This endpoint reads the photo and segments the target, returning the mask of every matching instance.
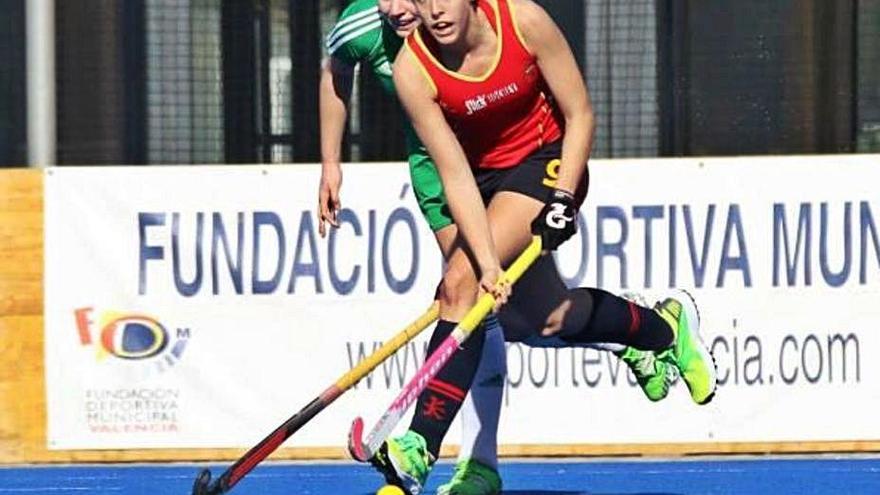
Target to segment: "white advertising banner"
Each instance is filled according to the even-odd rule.
[[[443,267],[433,237],[419,214],[404,164],[353,164],[345,167],[340,228],[321,238],[315,216],[319,166],[53,168],[45,176],[45,331],[49,447],[57,449],[249,447],[306,404],[352,366],[428,308]],[[549,444],[880,440],[875,415],[880,403],[880,352],[880,156],[831,156],[774,158],[592,161],[590,194],[579,219],[579,233],[557,253],[561,273],[571,286],[598,286],[615,292],[642,291],[652,300],[674,285],[693,292],[701,309],[703,332],[716,357],[721,387],[711,405],[695,406],[681,381],[660,404],[646,400],[615,356],[591,349],[544,349],[515,344],[508,346],[508,373],[500,437],[501,444]],[[371,426],[423,360],[427,331],[314,419],[288,443],[300,447],[343,447],[351,419],[361,414]],[[455,430],[447,443],[459,443]]]

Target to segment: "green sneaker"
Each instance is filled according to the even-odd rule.
[[[686,383],[694,402],[701,405],[710,402],[714,396],[717,384],[717,374],[713,356],[700,338],[699,331],[700,322],[696,304],[690,295],[684,291],[679,290],[657,304],[654,309],[672,328],[675,335],[675,342],[670,348],[658,354],[659,359],[675,367]]]
[[[614,353],[625,363],[633,373],[640,387],[649,400],[657,402],[664,399],[668,394],[670,387],[678,378],[677,370],[674,366],[660,359],[652,351],[642,351],[629,346],[621,352]]]
[[[657,358],[656,353],[649,351],[642,351],[631,347],[627,347],[621,351],[613,353],[626,364],[633,373],[640,387],[649,400],[657,402],[665,398],[668,394],[669,390],[678,378],[677,371],[675,367]],[[644,308],[651,308],[645,297],[642,293],[633,291],[621,293],[621,297]]]
[[[474,459],[460,460],[456,465],[454,475],[450,481],[437,489],[437,495],[496,495],[501,493],[502,483],[497,470]]]
[[[409,495],[419,495],[422,491],[433,461],[431,454],[427,450],[425,439],[419,434],[413,431],[407,431],[403,436],[386,440],[370,462],[385,478],[388,484],[400,487]]]

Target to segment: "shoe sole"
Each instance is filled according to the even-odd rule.
[[[697,321],[696,328],[690,328],[690,332],[693,339],[698,343],[697,350],[703,360],[712,363],[711,376],[712,392],[702,401],[696,403],[699,405],[705,405],[711,402],[714,398],[717,391],[717,365],[714,356],[705,344],[700,334],[701,321],[699,309],[694,298],[688,291],[681,289],[675,289],[669,292],[671,297],[680,301],[689,321]]]

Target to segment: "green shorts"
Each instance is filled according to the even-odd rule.
[[[435,232],[454,223],[451,215],[438,171],[435,164],[425,149],[421,148],[418,152],[411,152],[408,159],[412,184],[421,212],[427,221],[431,230]]]

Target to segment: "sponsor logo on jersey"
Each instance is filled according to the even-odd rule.
[[[480,111],[486,108],[491,104],[500,101],[513,95],[519,92],[519,86],[514,82],[496,89],[488,93],[481,94],[465,100],[464,104],[467,110],[467,115],[471,115]]]

